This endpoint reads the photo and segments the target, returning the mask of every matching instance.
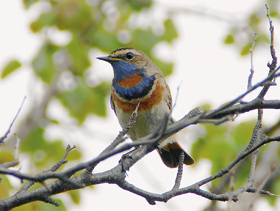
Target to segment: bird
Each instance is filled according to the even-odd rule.
[[[123,47],[113,51],[107,56],[101,57],[97,57],[97,59],[105,61],[111,64],[114,74],[111,89],[111,99],[110,97],[111,107],[115,113],[122,128],[125,128],[130,119],[131,115],[140,101],[137,119],[128,132],[128,136],[134,141],[156,131],[165,115],[171,111],[172,107],[172,99],[169,87],[163,76],[163,74],[150,58],[144,53],[137,49],[129,47]],[[163,162],[168,168],[177,168],[179,164],[180,153],[184,152],[184,159],[183,163],[187,165],[192,165],[194,162],[193,158],[182,149],[180,145],[176,141],[176,137],[172,136],[159,142],[157,146],[157,150]],[[171,125],[174,121],[171,117],[167,125]]]

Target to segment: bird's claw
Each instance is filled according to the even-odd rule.
[[[122,156],[120,160],[119,161],[120,165],[121,163],[122,168],[122,172],[125,172],[129,170],[129,169],[130,168],[125,166],[125,161],[124,163],[125,159],[129,159],[132,160],[133,159],[131,155],[131,152],[129,152],[123,155]]]

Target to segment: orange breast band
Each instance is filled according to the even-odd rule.
[[[138,74],[134,75],[136,76],[126,78],[118,82],[117,83],[118,86],[123,86],[121,87],[129,88],[135,86],[141,82],[142,81],[142,77]]]
[[[163,97],[163,87],[157,82],[155,89],[151,95],[147,98],[143,97],[144,98],[141,102],[138,111],[146,111],[151,109],[156,105],[160,103]],[[121,109],[122,111],[126,113],[130,113],[134,111],[137,105],[141,99],[131,102],[125,101],[127,102],[122,101],[117,95],[116,97],[116,93],[113,93],[112,96],[113,100],[117,107]]]

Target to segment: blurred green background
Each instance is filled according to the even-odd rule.
[[[155,3],[151,0],[136,1],[118,0],[99,1],[95,0],[47,0],[43,1],[33,0],[25,0],[23,3],[27,11],[35,5],[42,3],[48,5],[48,9],[40,14],[30,25],[31,31],[44,39],[43,43],[30,64],[23,64],[16,58],[8,61],[2,71],[1,79],[4,80],[9,77],[13,77],[12,73],[19,70],[23,65],[31,65],[38,81],[44,86],[45,92],[39,105],[35,105],[21,122],[17,129],[17,134],[22,140],[20,151],[28,156],[35,167],[42,170],[48,169],[62,158],[67,144],[62,140],[48,141],[44,134],[48,126],[61,124],[58,120],[47,115],[49,103],[54,100],[58,100],[69,112],[70,117],[76,119],[81,126],[89,114],[106,118],[106,110],[108,106],[105,101],[110,91],[110,82],[101,80],[94,83],[87,80],[88,70],[95,65],[90,56],[90,51],[94,49],[104,53],[108,53],[118,48],[127,46],[139,49],[146,53],[156,64],[161,70],[165,76],[172,75],[173,62],[162,61],[154,56],[153,51],[157,45],[164,42],[170,45],[178,38],[178,30],[172,16],[174,11],[168,12],[156,23],[148,20],[138,21],[140,16],[145,18],[145,13],[153,9]],[[206,132],[193,143],[191,153],[197,163],[202,159],[208,159],[212,164],[211,171],[212,175],[226,166],[243,150],[250,139],[256,120],[248,120],[232,127],[230,133],[226,125],[217,126],[211,125],[203,125]],[[244,34],[248,36],[240,37],[239,32],[249,30],[258,33],[256,48],[264,43],[269,43],[270,38],[268,29],[261,24],[267,18],[263,7],[253,9],[247,18],[247,29],[240,28],[238,24],[233,26],[225,33],[224,38],[221,42],[237,49],[241,56],[248,56],[253,40],[250,33]],[[237,189],[246,182],[251,163],[248,158],[235,168],[235,185]],[[40,202],[29,203],[13,210],[67,210],[66,206],[62,200],[58,200],[61,206],[57,207]],[[56,30],[67,33],[70,37],[69,42],[63,45],[59,45],[48,38],[48,30]],[[7,142],[11,143],[0,148],[0,164],[13,160],[13,141],[11,137]],[[1,175],[2,180],[0,184],[0,199],[7,198],[12,192],[17,191],[7,177]],[[229,178],[225,177],[212,182],[210,189],[218,194],[229,190],[227,183]],[[268,182],[265,188],[275,194],[280,194],[280,181],[276,174]],[[279,21],[279,1],[265,1],[270,7],[270,14],[274,21]],[[66,159],[75,162],[81,160],[82,152],[78,150],[73,150]],[[80,204],[80,190],[67,192],[74,203]],[[264,197],[273,207],[277,198],[269,197]],[[268,129],[268,135],[274,135],[280,129],[276,127],[273,131]],[[71,86],[67,85],[67,77],[71,77],[74,82]],[[260,161],[265,154],[268,147],[266,146],[259,157]],[[211,109],[211,105],[202,105],[205,110]],[[218,206],[213,202],[208,206],[213,207]],[[231,141],[223,141],[229,136]],[[43,159],[38,159],[43,152]]]

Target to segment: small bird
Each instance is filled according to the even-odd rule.
[[[170,112],[172,108],[172,100],[170,90],[164,78],[162,73],[147,55],[141,51],[133,48],[120,48],[111,52],[108,56],[102,57],[98,57],[96,58],[110,63],[112,65],[114,73],[114,77],[112,81],[111,94],[111,106],[117,117],[122,128],[125,128],[130,119],[132,113],[140,101],[136,123],[132,126],[128,133],[129,137],[134,141],[149,134],[154,132],[158,127],[163,119],[165,114]],[[182,151],[185,155],[184,162],[187,166],[195,163],[191,156],[186,153],[175,140],[174,136],[172,136],[159,143],[157,148],[163,162],[167,166],[171,168],[177,167],[179,163],[179,158]],[[170,118],[169,125],[173,123],[172,117]]]

